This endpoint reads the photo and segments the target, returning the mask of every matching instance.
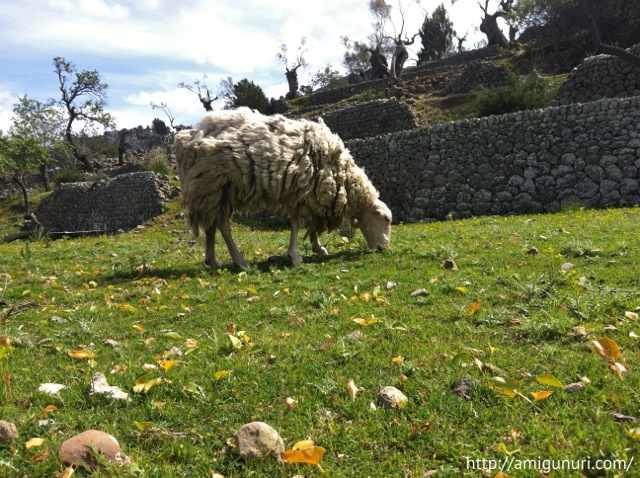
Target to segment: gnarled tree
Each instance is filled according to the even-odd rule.
[[[179,87],[184,88],[193,93],[197,95],[205,111],[213,111],[212,103],[218,99],[218,96],[212,97],[211,92],[209,88],[206,83],[207,75],[203,75],[203,81],[197,80],[192,84],[188,84],[184,82],[180,82],[178,85]]]
[[[113,117],[103,109],[107,104],[106,92],[108,85],[102,81],[100,73],[96,70],[87,70],[77,71],[75,65],[61,57],[53,58],[54,70],[58,78],[61,99],[56,101],[62,108],[66,116],[65,137],[71,148],[73,155],[77,161],[81,162],[87,171],[93,171],[93,167],[86,153],[82,151],[74,136],[73,129],[75,121],[81,121],[85,123],[83,129],[95,123],[107,128],[113,124]]]
[[[485,0],[484,6],[478,2],[478,4],[483,12],[484,16],[479,27],[480,31],[487,36],[488,46],[497,45],[501,47],[505,47],[509,44],[509,40],[505,36],[498,23],[498,18],[503,18],[512,11],[514,0],[501,0],[500,5],[501,9],[492,14],[488,14],[489,0]],[[512,35],[515,36],[515,30]]]
[[[288,99],[292,99],[298,96],[298,89],[299,87],[297,70],[301,67],[306,68],[308,64],[304,56],[307,51],[305,46],[306,42],[306,38],[302,37],[296,53],[295,59],[291,64],[287,56],[288,52],[288,48],[286,44],[281,44],[280,51],[276,56],[279,60],[283,62],[286,71],[285,76],[287,80],[289,90],[285,97]]]

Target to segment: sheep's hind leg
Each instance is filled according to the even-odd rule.
[[[314,232],[310,234],[310,239],[312,250],[316,253],[321,257],[328,257],[328,252],[325,247],[321,246],[319,242],[318,233]]]
[[[224,217],[220,219],[218,226],[225,242],[228,250],[231,256],[233,263],[237,266],[244,269],[249,268],[248,264],[241,254],[232,238],[229,219],[228,217]]]
[[[292,265],[296,266],[303,263],[303,261],[298,252],[298,237],[299,225],[297,217],[292,217],[290,220],[291,225],[290,238],[287,254],[287,257],[292,261]]]
[[[216,225],[215,223],[205,231],[205,256],[204,260],[205,264],[209,265],[214,271],[220,268],[220,265],[217,261],[215,255],[215,245]]]

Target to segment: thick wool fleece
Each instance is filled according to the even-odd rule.
[[[337,228],[374,203],[379,194],[362,169],[357,166],[340,138],[329,130],[322,121],[292,120],[281,115],[265,116],[246,108],[208,113],[194,129],[181,131],[176,136],[176,155],[184,200],[190,212],[190,223],[194,234],[207,229],[222,215],[229,217],[232,212],[255,212],[265,208],[280,209],[289,217],[296,217],[309,233],[319,233]]]

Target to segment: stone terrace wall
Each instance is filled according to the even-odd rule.
[[[401,78],[411,78],[423,76],[428,76],[436,72],[442,71],[453,66],[465,64],[476,61],[502,58],[512,55],[507,51],[496,48],[488,47],[482,49],[465,51],[444,59],[440,60],[423,63],[415,67],[407,67],[402,71]],[[315,92],[310,95],[307,107],[313,107],[328,104],[337,103],[345,99],[372,89],[379,90],[384,90],[393,86],[394,79],[390,78],[370,81]]]
[[[572,71],[560,91],[559,99],[551,103],[555,105],[563,105],[573,103],[579,103],[598,100],[603,98],[626,97],[640,95],[640,68],[635,67],[615,56],[603,55],[597,55],[586,59]],[[640,43],[627,49],[640,57]]]
[[[378,100],[360,103],[341,109],[323,113],[322,118],[329,128],[344,140],[377,136],[397,131],[412,129],[417,126],[416,121],[409,107],[406,103],[393,100]]]
[[[114,232],[120,229],[125,230],[131,229],[162,213],[170,194],[170,186],[167,180],[161,178],[154,173],[148,171],[120,175],[107,181],[71,183],[61,185],[42,201],[35,214],[38,219],[45,227],[60,231],[87,231],[100,230],[106,232]]]
[[[392,209],[395,221],[443,220],[450,215],[455,218],[494,214],[502,215],[526,213],[555,212],[573,204],[589,207],[640,205],[639,175],[640,163],[640,96],[622,100],[606,99],[590,103],[563,106],[437,125],[431,128],[399,132],[369,139],[359,139],[345,142],[359,165],[364,166],[369,176],[381,193],[381,197]]]

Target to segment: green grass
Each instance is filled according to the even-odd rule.
[[[10,339],[14,349],[0,360],[3,379],[0,418],[16,423],[21,436],[12,448],[0,447],[0,476],[53,477],[65,470],[56,453],[63,440],[93,427],[112,433],[136,465],[126,471],[103,466],[93,476],[206,477],[215,472],[230,477],[264,477],[321,476],[313,465],[278,465],[274,459],[244,463],[226,442],[243,423],[263,420],[280,432],[288,449],[298,440],[311,439],[328,451],[320,462],[329,477],[419,477],[429,470],[439,470],[437,476],[493,476],[497,473],[467,470],[467,459],[505,459],[501,443],[517,459],[639,458],[640,442],[626,433],[638,424],[616,423],[613,412],[638,416],[640,342],[628,333],[640,334],[640,323],[624,316],[640,306],[639,210],[569,211],[557,214],[393,226],[392,247],[383,253],[369,253],[359,232],[348,242],[335,233],[323,237],[332,257],[322,261],[312,255],[307,244],[301,247],[306,264],[293,268],[269,256],[284,256],[289,233],[234,223],[234,236],[252,268],[244,273],[233,269],[221,243],[216,248],[226,270],[214,275],[202,264],[203,246],[189,235],[176,205],[141,231],[97,238],[0,244],[0,272],[11,276],[6,288],[0,281],[0,335]],[[616,340],[629,371],[622,381],[589,346],[600,336]],[[494,375],[520,380],[522,396],[545,389],[556,390],[548,399],[532,403],[519,396],[510,398],[488,385]],[[88,395],[89,380],[97,370],[132,396],[129,403]],[[388,385],[401,389],[410,400],[402,410],[372,409],[377,390]],[[575,395],[535,382],[541,374],[551,374],[566,385],[587,376],[590,382]],[[453,393],[450,387],[466,376],[478,382],[467,400]],[[140,376],[167,380],[143,393],[133,393],[133,385]],[[143,371],[142,365],[168,358],[182,361],[169,370]],[[58,398],[36,392],[39,384],[49,382],[67,385]],[[463,351],[480,360],[485,368],[465,367],[452,359]],[[614,476],[614,472],[556,471],[547,476]],[[248,337],[240,348],[234,348],[227,332],[233,327]],[[70,358],[68,350],[91,349],[95,362]],[[345,387],[350,378],[363,389],[352,402]],[[34,436],[46,439],[41,447],[27,450],[23,443]],[[534,470],[509,472],[518,477],[541,476]],[[357,325],[353,318],[380,319],[368,326]],[[442,267],[447,258],[454,258],[458,271]],[[214,373],[230,369],[230,375],[215,381]],[[639,463],[634,463],[627,476],[638,476]],[[287,396],[298,400],[295,409],[287,408]],[[33,458],[45,449],[51,452],[40,461]],[[561,266],[569,261],[576,267],[564,273]],[[422,287],[429,295],[410,295]],[[50,403],[58,409],[41,415]],[[49,425],[38,424],[43,418],[55,420]],[[573,330],[584,326],[587,337]],[[149,422],[143,431],[134,423]],[[173,347],[184,355],[169,355]]]

